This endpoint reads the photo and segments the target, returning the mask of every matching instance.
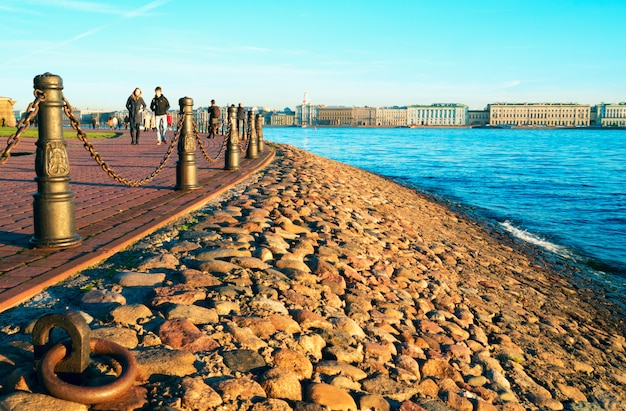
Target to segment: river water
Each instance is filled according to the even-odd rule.
[[[410,129],[405,128],[391,129],[266,127],[263,134],[266,140],[295,146],[316,154],[386,176],[447,203],[452,207],[546,253],[582,270],[584,276],[601,286],[605,286],[624,303],[626,296],[626,130],[558,129],[445,129],[430,128]]]

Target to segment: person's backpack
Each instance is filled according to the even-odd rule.
[[[215,118],[219,118],[221,116],[221,112],[219,107],[218,106],[214,106],[213,109],[213,117]]]

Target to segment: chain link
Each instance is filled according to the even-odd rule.
[[[215,158],[211,158],[208,153],[205,149],[200,136],[197,123],[194,118],[193,123],[193,129],[194,135],[199,146],[203,156],[209,163],[213,163],[217,161],[224,153],[227,146],[228,139],[224,138],[222,145],[216,157]]]
[[[247,149],[247,145],[249,144],[249,140],[243,139],[240,138],[240,135],[238,127],[235,127],[235,124],[239,125],[238,124],[238,120],[235,120],[237,123],[231,121],[233,129],[234,128],[235,128],[235,132],[237,133],[238,145],[239,150],[241,154],[245,154]],[[230,138],[230,127],[231,125],[229,123],[229,131],[228,135]]]
[[[0,166],[6,164],[11,154],[12,149],[17,147],[21,139],[22,134],[28,130],[33,119],[38,113],[40,103],[45,100],[45,96],[42,90],[34,89],[35,100],[29,104],[26,111],[29,114],[20,120],[16,127],[16,132],[7,138],[7,145],[0,155]]]
[[[123,177],[117,173],[104,161],[91,143],[87,139],[87,135],[80,127],[80,123],[73,113],[72,106],[63,95],[64,108],[64,112],[69,119],[72,127],[77,132],[77,136],[91,156],[101,168],[104,171],[112,178],[118,182],[131,187],[136,187],[144,185],[152,181],[162,170],[169,159],[179,138],[184,116],[180,117],[176,132],[164,157],[154,171],[146,178],[139,180],[131,180]]]

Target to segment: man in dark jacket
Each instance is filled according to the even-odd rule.
[[[210,126],[209,133],[209,138],[215,138],[218,134],[220,118],[221,113],[219,107],[216,105],[215,100],[211,100],[211,105],[208,109],[209,115],[209,122]]]
[[[245,135],[245,125],[246,113],[245,109],[242,104],[243,103],[239,103],[237,111],[237,123],[238,131],[241,137],[241,139],[245,140],[246,136]]]
[[[166,97],[162,95],[162,91],[161,87],[155,87],[155,96],[151,102],[150,109],[154,112],[155,118],[155,126],[157,130],[157,145],[161,145],[161,143],[166,143],[166,133],[168,125],[167,122],[167,112],[170,107],[169,102]]]
[[[129,97],[126,104],[126,108],[130,114],[128,115],[130,126],[131,144],[138,145],[138,143],[140,132],[140,128],[142,120],[142,113],[146,106],[145,102],[142,97],[142,92],[140,88],[136,88],[133,93]]]

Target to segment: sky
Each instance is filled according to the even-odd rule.
[[[93,110],[121,110],[135,86],[142,89],[146,100],[152,98],[157,85],[175,108],[180,97],[192,97],[195,107],[208,106],[213,98],[221,105],[234,103],[280,110],[301,105],[305,91],[311,103],[332,106],[384,106],[443,103],[463,103],[476,110],[495,102],[553,102],[589,104],[626,102],[626,0],[449,0],[445,1],[421,0],[209,1],[199,0],[1,0],[0,7],[0,95],[17,100],[14,108],[24,110],[33,99],[33,77],[48,72],[62,76],[65,96],[74,107]]]

